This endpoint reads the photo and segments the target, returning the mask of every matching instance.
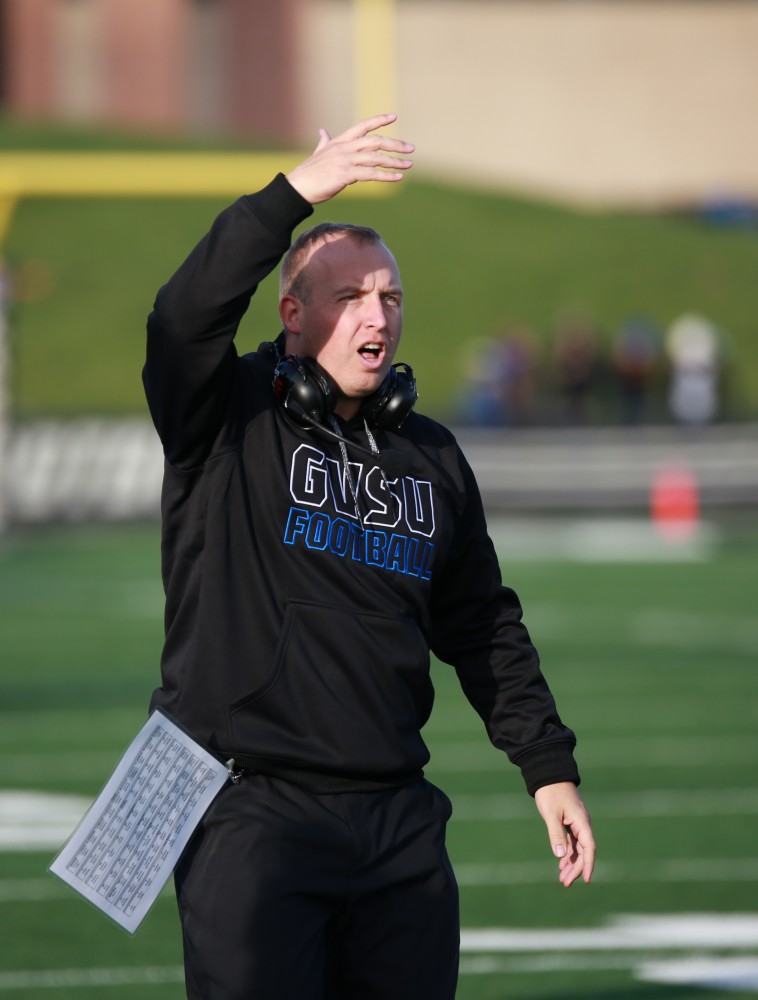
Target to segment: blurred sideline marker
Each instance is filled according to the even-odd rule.
[[[650,494],[650,510],[652,521],[659,535],[667,542],[675,544],[691,540],[698,530],[700,519],[700,501],[698,484],[692,472],[684,466],[672,463],[660,469],[653,477]]]

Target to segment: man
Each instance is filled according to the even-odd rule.
[[[205,816],[176,871],[188,994],[192,1000],[320,1000],[326,998],[445,1000],[455,994],[459,937],[457,891],[443,841],[449,800],[422,777],[429,756],[419,733],[433,706],[428,651],[455,667],[466,695],[485,722],[491,740],[518,765],[545,821],[563,885],[591,876],[595,849],[589,819],[578,795],[573,735],[559,719],[512,590],[503,587],[472,473],[448,430],[412,411],[416,381],[407,368],[392,367],[402,330],[402,287],[395,258],[373,230],[340,225],[319,227],[297,240],[281,268],[280,337],[240,359],[233,338],[255,288],[287,252],[293,230],[321,204],[358,181],[399,182],[411,165],[412,144],[376,134],[396,117],[382,114],[359,123],[333,139],[323,130],[315,152],[289,173],[226,209],[158,296],[149,320],[145,389],[166,458],[162,506],[166,631],[161,686],[152,700],[230,763],[231,780]]]

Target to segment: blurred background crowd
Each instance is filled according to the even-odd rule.
[[[520,427],[556,424],[574,426],[605,424],[634,425],[671,422],[685,426],[703,426],[729,416],[729,375],[731,363],[728,338],[711,319],[692,312],[679,316],[664,330],[645,315],[631,316],[608,337],[589,316],[577,312],[560,317],[546,337],[527,326],[512,322],[475,344],[467,366],[467,375],[458,411],[461,423],[475,426]]]

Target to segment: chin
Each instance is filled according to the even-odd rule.
[[[377,391],[383,383],[386,377],[386,373],[379,373],[377,372],[356,382],[350,391],[349,395],[357,399],[364,399]]]

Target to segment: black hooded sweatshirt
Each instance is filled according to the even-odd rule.
[[[561,723],[513,590],[503,586],[474,476],[452,434],[440,424],[413,411],[399,431],[375,432],[376,445],[406,458],[383,469],[382,460],[348,447],[349,476],[340,444],[295,423],[273,397],[275,355],[270,345],[240,357],[233,340],[254,291],[287,251],[293,231],[313,210],[280,174],[265,189],[230,205],[159,293],[148,321],[147,358],[143,378],[150,410],[166,455],[162,503],[162,571],[166,597],[162,684],[151,700],[207,745],[223,754],[252,756],[263,762],[319,774],[400,783],[420,773],[430,757],[420,733],[431,712],[430,652],[455,668],[466,696],[484,721],[490,740],[520,767],[529,791],[556,781],[578,781],[572,732]],[[362,419],[341,423],[344,437],[368,447]]]

